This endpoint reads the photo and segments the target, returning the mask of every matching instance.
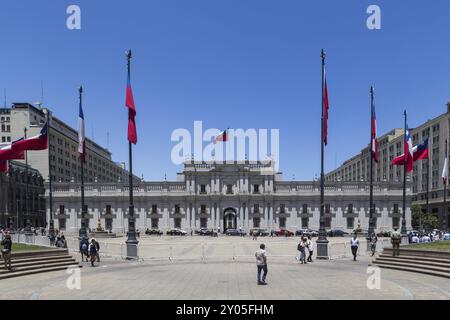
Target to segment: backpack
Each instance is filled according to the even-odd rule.
[[[85,251],[87,250],[87,244],[85,243],[83,243],[81,247],[82,250]]]

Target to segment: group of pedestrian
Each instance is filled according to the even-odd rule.
[[[313,254],[313,243],[311,239],[311,236],[306,237],[302,237],[297,247],[297,251],[299,251],[299,256],[297,259],[300,263],[301,264],[306,264],[309,262],[313,262],[312,258]],[[306,259],[306,254],[308,251],[308,256]]]
[[[98,241],[97,242],[95,238],[91,238],[90,242],[88,238],[82,238],[80,241],[80,245],[81,261],[91,262],[91,266],[94,267],[96,261],[100,262],[100,257],[99,253],[100,249],[100,245]]]
[[[417,243],[428,243],[441,240],[443,237],[443,233],[440,231],[434,231],[436,232],[424,233],[414,233],[410,232],[408,235],[408,241],[410,244]]]

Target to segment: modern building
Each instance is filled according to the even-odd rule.
[[[36,107],[28,103],[14,103],[11,109],[0,109],[1,118],[7,130],[5,137],[9,140],[13,141],[24,137],[26,128],[26,133],[28,137],[35,136],[39,134],[46,121],[47,113],[50,113],[51,123],[49,131],[49,149],[44,151],[33,151],[28,152],[28,161],[29,165],[39,171],[46,181],[48,181],[49,173],[49,158],[50,160],[52,175],[52,181],[59,182],[71,182],[80,183],[81,178],[80,173],[80,157],[78,151],[78,131],[74,129],[53,115],[49,109]],[[129,179],[129,174],[122,164],[118,164],[113,161],[110,152],[90,139],[86,139],[86,151],[87,153],[84,174],[86,182],[119,182],[128,183]],[[141,179],[135,177],[136,182]]]
[[[10,161],[8,174],[0,173],[0,226],[6,226],[11,229],[20,229],[25,228],[28,219],[32,227],[46,227],[45,199],[44,197],[45,193],[44,180],[38,171],[25,165],[19,162],[14,161]]]
[[[274,163],[246,162],[241,163],[189,162],[185,164],[183,172],[178,174],[178,181],[142,182],[134,186],[134,199],[136,227],[141,230],[148,228],[158,228],[164,230],[171,228],[182,228],[188,231],[201,228],[218,229],[241,228],[247,231],[254,228],[297,230],[307,228],[318,229],[320,214],[320,182],[283,181],[281,173],[274,172]],[[358,181],[350,182],[326,182],[325,191],[325,223],[327,229],[340,229],[350,232],[360,227],[364,230],[368,230],[369,206],[369,187],[367,183]],[[96,228],[99,219],[103,228],[115,232],[126,232],[128,227],[129,201],[129,186],[122,183],[99,183],[90,183],[85,186],[85,200],[88,207],[90,229]],[[390,231],[395,226],[401,226],[402,218],[402,183],[381,181],[374,186],[376,231]],[[54,183],[53,206],[55,227],[70,232],[77,232],[81,224],[81,210],[80,189],[77,183]],[[410,200],[411,191],[409,188],[406,215],[407,229],[411,228]]]
[[[449,140],[450,124],[450,102],[446,112],[410,130],[411,137],[414,145],[422,144],[428,137],[429,145],[429,160],[421,160],[414,163],[413,173],[406,178],[412,182],[412,203],[421,205],[424,213],[426,211],[427,189],[427,183],[429,188],[429,210],[438,217],[442,228],[448,229],[450,225],[450,204],[445,212],[444,203],[444,187],[442,177],[446,147],[445,142]],[[398,182],[403,180],[403,166],[393,166],[391,163],[394,158],[404,153],[404,129],[395,129],[379,138],[379,164],[374,164],[374,181]],[[358,176],[361,181],[369,181],[370,144],[357,155],[344,162],[341,166],[326,175],[326,181],[358,181]],[[449,199],[450,194],[448,190],[447,198]]]
[[[11,109],[4,108],[0,108],[0,144],[5,143],[10,143],[11,141]]]

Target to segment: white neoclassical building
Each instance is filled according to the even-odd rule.
[[[320,182],[283,181],[281,173],[275,172],[273,163],[254,163],[246,161],[242,163],[199,163],[189,162],[185,164],[183,172],[178,174],[178,181],[142,182],[134,186],[134,198],[136,225],[137,229],[156,228],[163,230],[176,227],[189,231],[201,228],[219,228],[223,231],[230,228],[241,228],[246,231],[252,228],[264,228],[269,230],[288,229],[292,231],[305,228],[318,229],[320,212]],[[325,184],[325,224],[327,229],[340,229],[350,232],[359,227],[367,231],[369,216],[369,182],[327,182]],[[129,187],[121,183],[90,183],[85,185],[85,200],[88,207],[90,228],[96,228],[99,218],[103,228],[117,233],[126,232],[128,227]],[[374,202],[377,231],[391,231],[394,225],[401,226],[403,214],[402,209],[402,183],[394,182],[377,182],[374,186]],[[53,187],[53,209],[56,228],[69,232],[77,232],[81,223],[81,210],[80,185],[75,183],[55,183]],[[406,218],[407,228],[411,230],[411,191],[409,186],[407,192]],[[48,205],[48,189],[46,196]]]

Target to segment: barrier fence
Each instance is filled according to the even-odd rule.
[[[215,242],[211,241],[193,242],[188,241],[175,243],[140,243],[134,248],[139,260],[148,261],[172,261],[183,260],[206,261],[210,260],[231,261],[253,261],[258,242],[244,241],[238,242]],[[275,258],[293,259],[299,255],[296,249],[297,242],[284,242],[269,242],[266,249],[268,257]],[[100,245],[99,253],[101,257],[120,259],[135,258],[127,256],[127,244],[124,242],[120,243],[97,239]],[[352,257],[350,242],[350,238],[346,238],[345,242],[331,243],[328,246],[328,258],[332,260]],[[13,243],[19,243],[37,245],[45,247],[51,247],[50,241],[48,237],[42,236],[19,234],[11,234]],[[78,238],[67,238],[66,244],[69,251],[73,253],[80,253],[80,244]],[[383,238],[378,240],[376,249],[377,253],[381,251],[385,248],[391,246],[390,239]],[[367,240],[360,240],[358,255],[362,256],[370,254],[367,244]],[[317,251],[317,245],[313,239],[314,253],[314,258]],[[0,233],[0,240],[4,239]]]

